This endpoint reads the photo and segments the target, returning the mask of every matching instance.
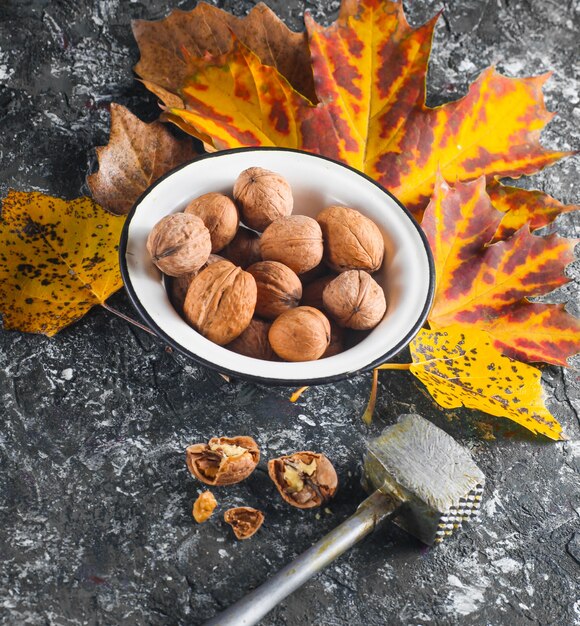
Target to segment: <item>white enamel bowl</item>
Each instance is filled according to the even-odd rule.
[[[126,221],[120,244],[120,264],[125,286],[134,305],[149,327],[176,349],[202,364],[231,375],[270,384],[313,385],[339,380],[370,369],[392,357],[408,344],[423,324],[432,301],[435,277],[431,252],[422,230],[404,207],[377,183],[354,169],[329,159],[299,151],[271,148],[250,148],[207,154],[172,171],[149,188],[136,203]],[[375,222],[384,236],[386,252],[383,268],[374,275],[387,294],[388,310],[383,320],[364,340],[341,354],[315,361],[296,363],[262,361],[237,354],[207,340],[186,323],[171,305],[160,274],[147,253],[146,240],[153,226],[165,215],[182,210],[193,198],[208,192],[231,193],[234,182],[242,170],[253,166],[267,168],[284,176],[292,187],[294,198],[294,213],[315,217],[326,206],[338,204],[355,208]]]

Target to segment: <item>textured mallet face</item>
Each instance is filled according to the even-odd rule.
[[[479,510],[485,478],[473,460],[469,452],[449,435],[419,415],[403,415],[397,424],[387,428],[382,435],[370,442],[364,461],[365,485],[368,490],[379,490],[407,504],[396,523],[428,545],[436,544],[449,536],[465,522],[473,518]]]

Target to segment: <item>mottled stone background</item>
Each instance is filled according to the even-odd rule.
[[[419,411],[467,444],[486,473],[488,485],[482,519],[449,544],[430,551],[394,527],[365,541],[276,609],[263,623],[272,626],[426,624],[580,624],[580,387],[576,372],[547,367],[543,377],[549,405],[571,439],[556,444],[530,438],[526,433],[470,411],[444,412],[428,398],[418,381],[403,373],[382,373],[376,422],[367,430],[359,420],[371,384],[368,375],[310,391],[297,405],[287,402],[291,389],[269,388],[241,382],[226,383],[222,378],[167,350],[163,343],[97,308],[54,338],[0,332],[0,622],[12,625],[199,624],[255,586],[352,512],[364,495],[359,486],[359,459],[365,440],[404,412]],[[158,116],[156,101],[131,76],[138,54],[130,29],[131,18],[162,18],[174,6],[189,10],[195,1],[122,0],[4,0],[0,5],[0,191],[35,189],[70,198],[83,192],[93,146],[107,142],[110,101],[120,102],[148,121]],[[452,1],[415,0],[407,6],[411,23],[419,24],[442,8],[428,84],[431,105],[458,97],[483,68],[492,63],[509,76],[523,76],[553,70],[544,92],[550,109],[560,113],[543,135],[549,147],[580,149],[580,3],[576,0],[462,0]],[[236,504],[256,505],[266,512],[266,525],[250,542],[236,542],[219,515],[201,527],[192,522],[190,510],[199,488],[184,466],[184,446],[219,433],[254,435],[266,459],[294,449],[320,449],[335,461],[342,485],[336,499],[320,513],[291,510],[276,495],[262,463],[251,479],[235,487],[215,490],[222,510]],[[568,203],[580,203],[579,158],[570,159],[527,181]],[[294,29],[301,29],[303,10],[310,9],[318,20],[329,21],[336,15],[338,1],[267,1]],[[567,214],[557,221],[559,233],[580,237],[580,216]],[[232,0],[217,4],[241,16],[253,6],[252,0]],[[577,285],[571,284],[555,295],[577,311]],[[491,423],[498,437],[492,441],[482,438],[481,420]],[[130,313],[127,298],[120,292],[111,302]]]

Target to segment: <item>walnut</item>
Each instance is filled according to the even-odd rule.
[[[345,347],[344,334],[344,329],[330,319],[331,335],[330,342],[327,349],[324,353],[321,358],[328,358],[344,351]]]
[[[325,243],[325,262],[334,270],[338,272],[353,269],[362,269],[372,273],[380,268],[384,255],[384,241],[380,230],[370,219],[353,209],[341,206],[330,206],[322,211],[317,218],[322,230]]]
[[[289,184],[281,175],[259,167],[251,167],[240,174],[233,187],[233,196],[241,211],[244,224],[258,231],[262,231],[277,218],[291,214],[293,207],[293,198],[291,189]]]
[[[182,315],[183,310],[183,306],[187,292],[192,279],[200,272],[196,271],[177,277],[165,276],[165,282],[166,288],[168,292],[169,298],[174,308]],[[201,270],[211,264],[224,259],[216,254],[210,254],[207,261]]]
[[[260,455],[256,442],[249,436],[232,437],[211,438],[207,444],[199,443],[188,447],[186,451],[186,461],[190,472],[205,484],[217,486],[230,485],[242,481],[252,473],[258,463]]]
[[[268,333],[271,326],[269,322],[254,318],[240,336],[225,347],[237,353],[250,357],[265,360],[277,360],[277,357],[270,345],[268,338]]]
[[[251,265],[261,260],[260,246],[259,242],[260,236],[255,232],[240,226],[236,235],[232,241],[222,251],[222,255],[236,265],[245,269]]]
[[[255,313],[266,319],[273,320],[285,311],[298,305],[302,296],[302,285],[297,275],[287,266],[275,261],[261,261],[249,267],[247,271],[254,277],[257,287],[257,301]]]
[[[254,535],[264,522],[264,516],[262,512],[254,508],[248,507],[235,507],[227,510],[224,514],[224,521],[231,526],[237,539],[242,540],[247,539]]]
[[[322,277],[323,277],[329,273],[328,265],[323,261],[310,270],[300,274],[300,279],[303,285],[303,287]]]
[[[155,265],[164,273],[171,276],[178,276],[196,271],[205,264],[211,251],[211,240],[209,232],[199,217],[182,213],[175,213],[162,218],[152,229],[147,240],[147,249]]]
[[[193,506],[192,514],[196,522],[201,523],[205,522],[210,517],[217,506],[217,501],[214,496],[210,491],[205,491],[198,496]]]
[[[323,302],[326,311],[337,321],[339,325],[357,330],[366,330],[374,328],[383,319],[386,309],[386,299],[382,288],[367,272],[360,270],[349,270],[341,274],[329,283],[323,292]]]
[[[183,311],[186,320],[205,337],[220,345],[226,345],[240,335],[248,326],[252,318],[256,304],[257,292],[255,280],[251,275],[227,261],[220,261],[210,265],[192,279],[184,302]]]
[[[304,509],[318,507],[334,496],[338,483],[337,474],[328,458],[323,454],[307,451],[303,451],[268,461],[268,469],[269,475],[284,500],[293,506]]]
[[[265,230],[260,241],[260,248],[263,259],[278,261],[286,265],[299,275],[316,267],[322,259],[324,250],[323,246],[322,231],[316,220],[304,215],[294,215],[277,219]]]
[[[335,277],[335,275],[329,275],[315,280],[303,288],[301,304],[306,306],[310,306],[319,309],[323,309],[324,307],[322,298],[322,294],[325,288]]]
[[[314,308],[306,306],[301,306],[296,308],[290,309],[278,317],[273,323],[269,332],[269,341],[275,353],[284,360],[296,362],[314,360],[318,359],[327,350],[330,340],[330,323],[323,313]]]
[[[212,247],[211,251],[215,253],[220,251],[233,240],[238,228],[239,222],[238,212],[235,204],[228,196],[218,193],[207,193],[191,201],[184,210],[185,214],[192,214],[200,217],[210,233]]]

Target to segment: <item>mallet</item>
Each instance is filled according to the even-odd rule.
[[[401,417],[398,423],[385,429],[379,437],[369,442],[364,459],[363,485],[371,495],[361,504],[353,515],[270,579],[238,602],[208,622],[205,626],[249,626],[255,624],[281,601],[310,578],[371,532],[382,522],[390,519],[429,546],[439,543],[451,535],[465,522],[473,518],[479,510],[484,484],[484,475],[474,462],[469,452],[445,432],[420,416],[409,414]]]

